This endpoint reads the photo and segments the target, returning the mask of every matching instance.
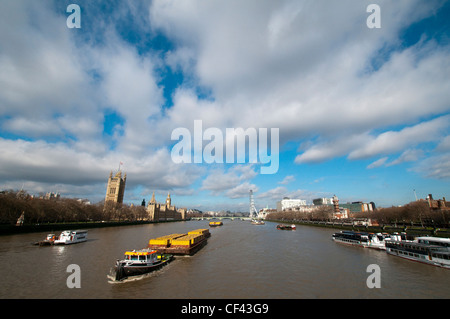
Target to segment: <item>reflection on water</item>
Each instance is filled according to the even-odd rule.
[[[249,222],[225,220],[223,226],[209,229],[212,235],[205,247],[193,256],[177,258],[167,266],[155,272],[116,283],[110,273],[117,259],[121,259],[125,250],[145,248],[149,239],[173,233],[179,233],[201,228],[208,228],[208,221],[195,221],[136,226],[116,227],[89,230],[87,242],[73,245],[38,247],[30,244],[46,237],[45,233],[5,236],[0,237],[0,271],[3,279],[0,288],[0,298],[207,298],[381,298],[450,298],[450,270],[416,263],[387,255],[385,252],[342,245],[333,242],[330,235],[337,230],[300,226],[294,231],[276,230],[276,224],[268,222],[264,225],[253,225]],[[370,289],[366,287],[367,267],[371,264],[378,264],[381,270],[381,289]],[[81,289],[69,289],[66,284],[69,264],[78,264],[81,270]]]

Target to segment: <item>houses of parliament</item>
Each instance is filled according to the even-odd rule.
[[[154,191],[152,197],[146,208],[147,216],[147,220],[152,221],[182,220],[184,220],[186,217],[187,208],[181,208],[177,209],[176,207],[172,205],[171,201],[170,192],[168,195],[164,204],[157,203],[155,197]],[[109,201],[122,204],[124,196],[127,176],[126,177],[126,172],[122,177],[122,171],[119,170],[114,176],[112,170],[108,179],[106,194],[105,199],[105,203]]]

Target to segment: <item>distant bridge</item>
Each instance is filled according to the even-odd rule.
[[[189,219],[194,220],[211,220],[216,219],[220,220],[224,219],[237,220],[251,220],[251,218],[249,217],[241,217],[223,216],[220,216],[216,217],[192,217]]]

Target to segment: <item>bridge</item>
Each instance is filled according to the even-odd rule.
[[[207,220],[207,221],[215,219],[222,220],[222,219],[237,220],[246,220],[250,221],[252,219],[249,217],[243,217],[225,216],[217,216],[213,217],[192,217],[189,219],[194,220]]]

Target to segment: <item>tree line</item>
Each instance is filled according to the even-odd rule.
[[[381,225],[391,225],[396,224],[409,225],[413,225],[425,227],[434,227],[449,228],[450,214],[450,210],[438,210],[430,209],[427,201],[415,201],[400,207],[379,208],[371,212],[351,213],[349,217],[358,218],[369,218]],[[313,211],[309,212],[293,211],[287,211],[271,213],[267,215],[266,219],[273,220],[288,220],[331,221],[333,220],[333,206],[320,206]]]
[[[23,212],[24,214],[24,224],[60,223],[79,222],[102,221],[138,221],[147,219],[147,213],[144,206],[130,206],[118,203],[101,201],[95,204],[88,204],[76,199],[67,198],[53,199],[48,199],[36,198],[23,191],[18,191],[8,190],[0,193],[0,224],[15,224]]]

